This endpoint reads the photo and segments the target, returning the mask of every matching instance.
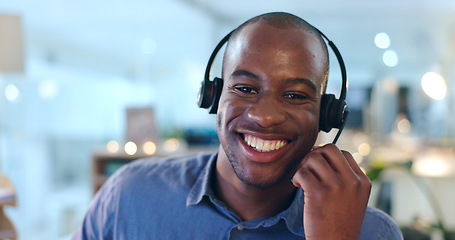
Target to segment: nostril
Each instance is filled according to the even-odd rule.
[[[270,106],[271,107],[263,108],[250,108],[248,111],[248,118],[254,121],[260,125],[262,127],[268,127],[280,124],[281,123],[286,120],[285,114],[278,109]]]

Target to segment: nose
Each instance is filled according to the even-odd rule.
[[[262,97],[254,104],[248,109],[248,118],[259,124],[263,128],[271,127],[282,123],[286,120],[286,116],[283,110],[280,106],[277,100],[272,99],[268,97]]]

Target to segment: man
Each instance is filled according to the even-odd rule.
[[[164,159],[148,159],[135,161],[119,170],[98,192],[86,216],[81,228],[72,239],[402,239],[401,234],[397,226],[390,218],[380,211],[367,207],[371,183],[348,152],[342,151],[332,144],[314,148],[319,129],[319,120],[321,96],[325,91],[329,67],[327,49],[318,32],[302,19],[287,13],[269,13],[249,20],[234,31],[229,40],[223,61],[223,76],[224,82],[217,113],[217,127],[220,144],[218,152],[211,154],[202,154]]]

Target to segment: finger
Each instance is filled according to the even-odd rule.
[[[319,181],[324,183],[326,184],[330,184],[339,181],[335,171],[334,170],[327,160],[324,155],[314,152],[310,152],[307,156],[303,164],[303,167],[306,167]]]
[[[313,151],[321,147],[323,146],[321,146],[316,145],[312,147],[311,151]]]
[[[354,158],[349,152],[345,151],[341,151],[346,159],[347,162],[354,172],[358,174],[363,173],[362,170],[355,160]]]
[[[368,176],[364,173],[351,154],[350,153],[346,151],[342,151],[349,164],[353,170],[361,180],[363,186],[367,188],[371,188],[371,181]]]
[[[311,187],[317,186],[319,183],[319,181],[314,175],[308,168],[300,168],[294,175],[292,179],[292,182],[295,187],[299,187],[303,189],[305,191],[311,190]]]
[[[361,175],[365,174],[364,173],[353,157],[350,153],[346,151],[342,151],[343,154],[349,165],[353,170],[356,174]]]
[[[338,147],[333,144],[328,144],[324,146],[313,151],[322,154],[327,160],[327,161],[330,165],[343,179],[350,178],[357,175],[357,174],[352,168],[346,157]]]

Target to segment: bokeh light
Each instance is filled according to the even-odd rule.
[[[390,45],[391,43],[390,38],[387,33],[382,32],[377,34],[376,35],[374,41],[376,46],[379,48],[383,49],[387,49]]]
[[[129,155],[133,155],[136,154],[137,150],[137,146],[134,142],[130,141],[126,143],[124,148],[125,152]]]
[[[156,145],[155,143],[151,141],[148,141],[144,143],[143,148],[143,152],[148,155],[152,155],[156,153],[157,147],[156,149]]]
[[[436,100],[440,100],[444,98],[447,90],[445,81],[443,77],[437,73],[433,72],[429,72],[425,74],[424,74],[421,80],[421,86],[424,92],[431,98]]]

